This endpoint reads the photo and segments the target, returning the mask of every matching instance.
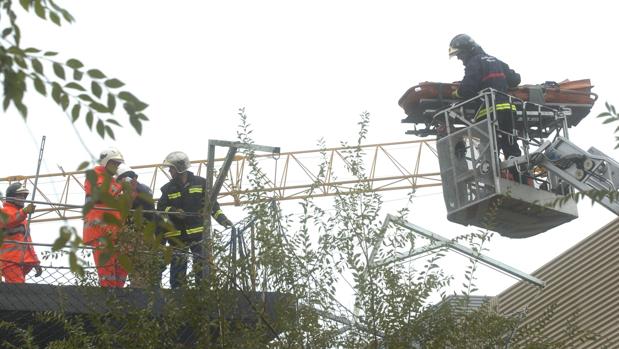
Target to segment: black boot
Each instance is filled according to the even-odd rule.
[[[523,173],[517,172],[519,171],[515,168],[510,168],[509,170],[512,175],[514,181],[519,183],[521,184],[528,185],[528,180],[527,176]]]

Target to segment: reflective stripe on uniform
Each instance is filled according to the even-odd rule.
[[[176,192],[168,194],[168,199],[174,199],[179,198],[181,197],[181,193],[179,192]]]
[[[0,247],[0,254],[17,251],[23,251],[27,248],[26,247],[25,245],[18,245],[16,246],[4,247]],[[9,244],[9,242],[5,242],[5,244]]]
[[[514,104],[506,103],[495,104],[495,111],[508,110],[509,110],[511,106],[511,110],[515,112],[516,111],[516,107]],[[487,114],[487,109],[482,107],[476,115],[474,119],[474,123],[485,118]]]
[[[200,186],[192,186],[194,187],[189,187],[188,192],[191,193],[201,193],[203,192],[203,188]]]
[[[164,237],[167,238],[172,237],[179,236],[181,232],[177,230],[178,231],[171,231],[164,233]]]
[[[99,276],[101,280],[117,281],[121,281],[125,282],[127,278],[113,275],[105,275],[105,274]]]
[[[483,77],[481,81],[484,81],[495,78],[505,78],[505,74],[502,72],[492,72]]]
[[[204,229],[203,226],[198,226],[200,227],[197,227],[185,230],[186,234],[192,234],[199,233],[203,232]],[[164,233],[164,237],[167,238],[178,236],[181,234],[181,231],[177,230],[175,231],[171,231]]]
[[[95,220],[88,220],[84,222],[84,226],[85,228],[97,226],[106,224],[103,220],[97,219],[93,219]]]
[[[202,232],[204,230],[203,226],[199,226],[201,227],[191,228],[193,229],[187,229],[186,232],[188,234],[192,234]]]
[[[213,215],[214,218],[216,219],[220,216],[224,214],[222,210],[220,209],[216,211]]]
[[[5,232],[7,235],[11,235],[19,233],[25,233],[25,228],[23,225],[19,225],[19,226],[13,228],[9,228],[5,230]]]

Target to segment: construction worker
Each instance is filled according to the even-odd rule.
[[[152,190],[146,185],[137,181],[138,177],[137,173],[130,167],[122,162],[118,167],[116,174],[116,182],[121,183],[129,183],[129,187],[131,188],[131,195],[133,200],[132,209],[136,209],[141,208],[147,211],[153,211],[155,210]],[[151,221],[155,219],[153,212],[147,212],[143,214],[145,219]]]
[[[517,86],[521,80],[520,75],[510,68],[507,64],[496,58],[485,53],[483,49],[469,36],[465,34],[458,34],[450,41],[449,54],[450,58],[454,56],[461,60],[465,68],[465,74],[458,88],[453,92],[453,96],[457,98],[470,99],[477,95],[486,88],[492,88],[502,93],[496,93],[494,109],[498,120],[497,145],[503,152],[504,158],[517,157],[521,155],[521,151],[515,139],[509,135],[513,134],[513,124],[516,108],[503,93],[507,93],[508,88]],[[488,111],[482,103],[473,121],[477,122],[486,118]],[[520,177],[516,168],[510,169],[515,180],[520,181]]]
[[[83,241],[94,248],[93,256],[101,287],[114,287],[123,288],[126,281],[127,272],[121,267],[117,257],[117,252],[112,253],[104,264],[101,259],[104,253],[104,247],[111,244],[115,245],[121,226],[121,215],[119,211],[111,210],[109,206],[104,203],[104,196],[109,196],[117,200],[122,193],[122,186],[113,178],[119,165],[124,162],[122,154],[113,148],[101,152],[98,165],[88,172],[84,187],[86,196],[86,205],[94,205],[84,216]],[[105,216],[111,216],[106,221]],[[115,222],[110,222],[111,217]]]
[[[4,277],[5,282],[10,283],[24,283],[26,275],[34,268],[36,272],[35,277],[42,275],[42,271],[39,260],[33,247],[29,234],[26,234],[28,227],[27,220],[28,214],[34,212],[35,206],[31,203],[24,207],[24,200],[26,200],[29,194],[29,190],[18,181],[9,185],[6,191],[6,201],[2,210],[4,217],[4,222],[0,219],[0,228],[3,232],[3,242],[0,248],[0,265],[1,273]]]
[[[164,160],[163,165],[168,167],[172,179],[161,188],[161,196],[157,205],[157,210],[173,213],[167,217],[173,229],[166,229],[163,236],[174,249],[170,270],[170,283],[172,288],[179,288],[185,281],[187,270],[187,248],[191,251],[195,275],[195,279],[197,283],[201,280],[201,268],[204,264],[203,242],[202,240],[204,219],[202,215],[205,203],[206,179],[195,175],[189,170],[190,160],[184,152],[176,151],[169,154]],[[213,202],[211,214],[223,227],[229,227],[233,225],[220,208],[218,202]]]
[[[123,253],[125,253],[131,261],[133,266],[133,271],[129,273],[129,278],[131,282],[131,287],[145,288],[151,285],[159,287],[162,263],[162,260],[156,248],[156,242],[153,235],[147,240],[146,236],[148,224],[152,223],[156,224],[157,217],[151,212],[155,210],[152,192],[149,187],[137,181],[138,177],[137,173],[128,166],[124,164],[119,164],[117,171],[116,181],[127,186],[131,192],[132,200],[132,209],[137,210],[150,211],[142,213],[142,226],[137,226],[137,223],[132,214],[129,216],[126,223],[123,227],[123,233],[119,238]],[[151,233],[155,234],[155,226],[151,226]]]

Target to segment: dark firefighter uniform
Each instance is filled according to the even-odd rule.
[[[135,215],[129,215],[119,236],[119,243],[124,254],[128,257],[132,264],[133,268],[128,275],[131,287],[138,288],[160,287],[161,270],[166,268],[162,262],[158,251],[152,243],[150,234],[154,233],[152,229],[156,227],[156,220],[157,216],[151,211],[155,211],[153,196],[152,192],[149,187],[137,181],[138,174],[125,164],[120,164],[117,170],[116,182],[123,183],[124,190],[128,190],[132,199],[132,204],[131,208],[134,210],[142,210],[141,214],[141,218],[136,219]]]
[[[516,87],[521,81],[520,75],[510,68],[507,64],[496,58],[487,54],[479,47],[474,47],[470,55],[462,60],[465,67],[465,75],[458,89],[454,94],[457,97],[468,99],[474,97],[483,89],[490,88],[506,93],[509,87]],[[508,97],[498,93],[495,96],[495,109],[499,125],[499,129],[510,134],[513,132],[512,120],[516,109],[514,105],[509,103]],[[515,140],[510,140],[506,135],[498,134],[497,139],[498,146],[503,152],[506,159],[512,156],[520,156],[521,152]],[[482,104],[474,119],[475,122],[483,119],[487,116],[488,112],[483,104]]]
[[[204,219],[202,215],[206,184],[206,179],[195,175],[187,170],[187,182],[182,186],[177,182],[173,180],[161,187],[161,196],[157,204],[157,210],[167,212],[178,212],[183,211],[187,215],[175,215],[171,214],[167,217],[175,230],[163,230],[163,236],[171,246],[177,247],[176,251],[184,250],[189,247],[193,256],[194,267],[202,263],[202,258],[204,258],[202,240],[204,228]],[[183,253],[173,256],[170,273],[170,281],[172,289],[179,287],[187,272],[187,259]],[[212,217],[223,226],[229,226],[233,223],[225,216],[218,203],[214,202],[212,206]],[[201,273],[196,272],[196,281],[200,281]]]

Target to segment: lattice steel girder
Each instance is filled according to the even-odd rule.
[[[410,223],[388,213],[385,221],[385,225],[391,222],[422,236],[428,239],[433,243],[437,243],[466,256],[477,260],[490,267],[508,274],[520,280],[526,281],[536,286],[541,287],[545,287],[545,282],[531,275],[512,267],[472,249],[414,224]],[[413,256],[417,254],[418,250],[413,250],[406,256],[401,256],[393,261],[400,261]],[[382,265],[384,261],[372,261],[373,264]]]
[[[314,197],[323,197],[354,192],[361,190],[355,185],[364,184],[363,191],[373,191],[414,190],[421,188],[441,186],[434,140],[416,140],[408,141],[285,152],[275,156],[270,154],[254,156],[266,174],[267,185],[260,189],[274,200],[296,200]],[[40,222],[77,219],[81,219],[81,209],[72,206],[81,206],[84,201],[84,187],[85,171],[64,171],[58,173],[40,174],[36,192],[49,206],[38,205],[37,211],[33,216],[32,222]],[[218,197],[220,205],[240,205],[251,203],[244,197],[257,191],[246,179],[249,169],[246,156],[236,154]],[[131,165],[139,175],[140,182],[148,184],[157,199],[160,193],[158,189],[170,179],[169,175],[160,164]],[[350,164],[347,157],[356,150],[361,151],[363,158],[364,176],[358,177],[351,175],[347,168]],[[10,182],[20,181],[32,188],[35,175],[28,176],[11,176],[0,178],[0,188],[7,186]],[[206,175],[207,160],[193,160],[191,169],[198,175]],[[215,158],[215,168],[220,168],[224,157]]]

